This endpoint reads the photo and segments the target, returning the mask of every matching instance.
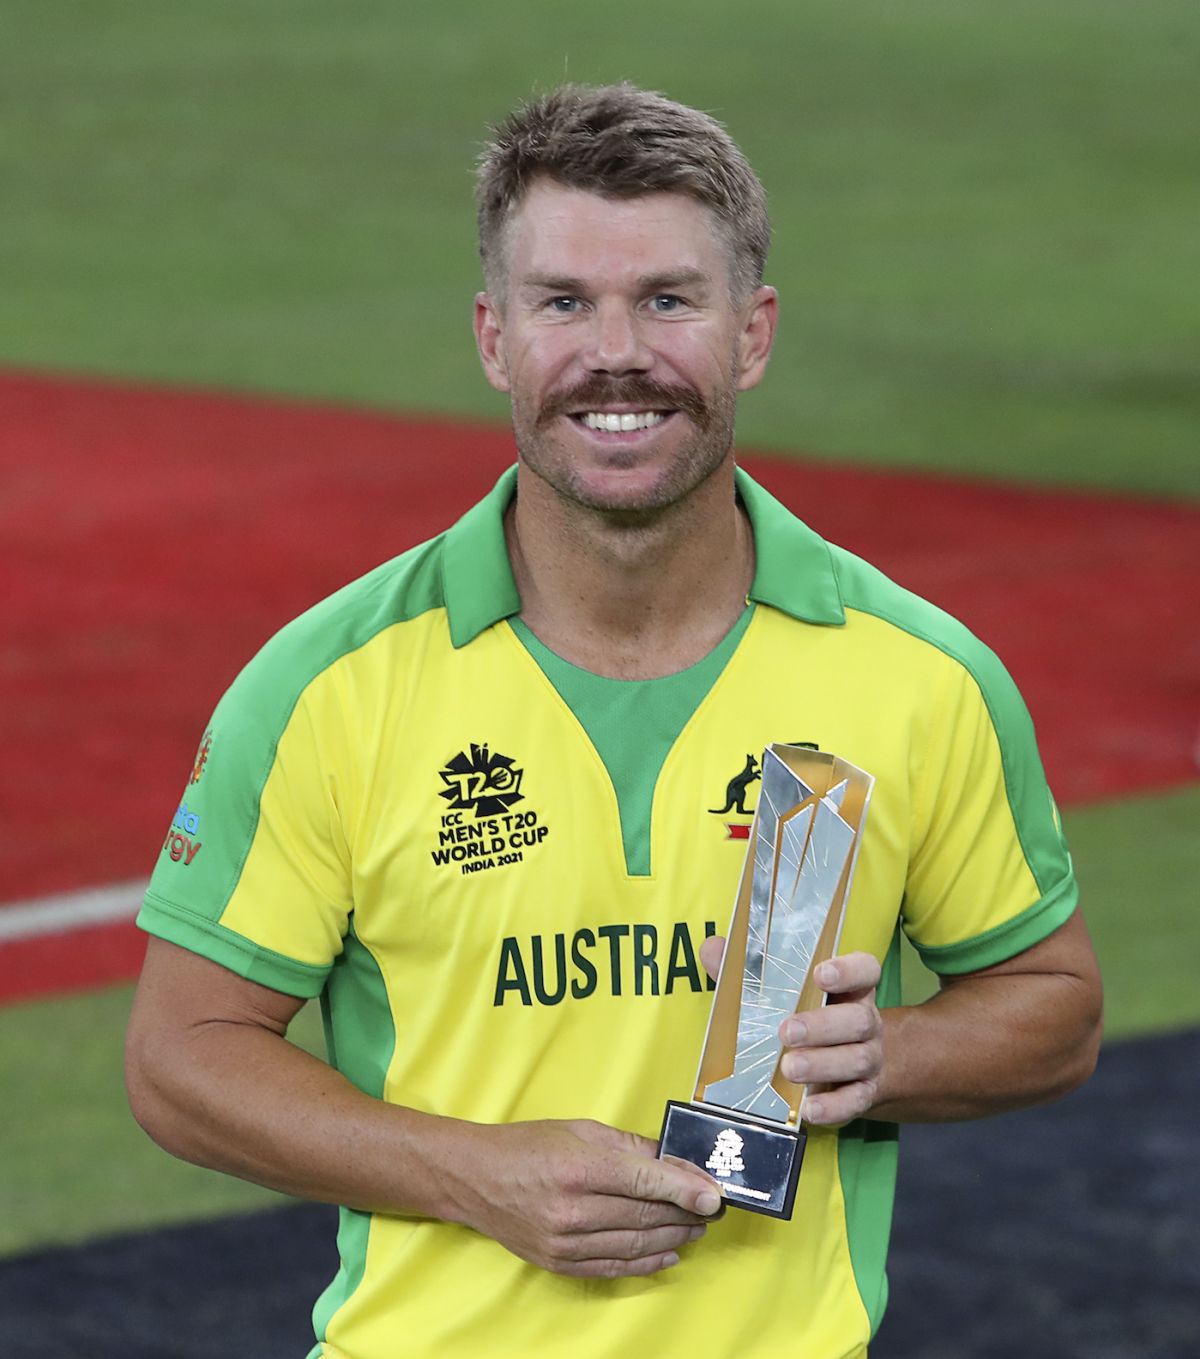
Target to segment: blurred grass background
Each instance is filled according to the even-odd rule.
[[[1200,493],[1200,230],[1200,107],[1196,98],[1200,10],[1192,0],[912,3],[749,0],[735,8],[700,0],[576,7],[543,0],[414,8],[363,0],[197,0],[188,7],[147,0],[0,0],[0,363],[504,419],[507,407],[480,379],[468,324],[477,279],[470,170],[486,126],[522,96],[563,79],[635,81],[715,112],[738,138],[768,185],[777,234],[769,275],[783,295],[783,325],[771,375],[744,405],[739,437],[750,448],[1195,499]],[[273,1196],[167,1159],[133,1127],[119,1083],[120,1044],[130,991],[120,988],[0,1011],[0,1083],[11,1111],[0,1132],[4,1172],[0,1251],[253,1206]],[[1108,984],[1112,1036],[1200,1022],[1193,972],[1200,927],[1194,907],[1196,789],[1064,813]],[[317,1040],[306,1010],[301,1039]]]
[[[0,177],[6,186],[5,229],[0,240],[0,359],[27,364],[504,418],[504,404],[480,382],[466,321],[476,285],[470,170],[486,126],[523,95],[561,80],[634,80],[715,112],[740,140],[768,186],[777,233],[770,271],[786,307],[772,381],[745,404],[741,437],[746,446],[852,455],[854,459],[1189,495],[1199,494],[1200,340],[1195,289],[1200,267],[1200,123],[1196,98],[1200,19],[1194,0],[1064,0],[990,5],[981,0],[746,1],[735,8],[700,0],[617,0],[597,10],[540,0],[413,7],[356,0],[334,6],[312,0],[200,0],[196,3],[2,0]]]

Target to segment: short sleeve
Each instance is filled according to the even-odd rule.
[[[1076,906],[1077,892],[1070,857],[1053,799],[1047,786],[1029,714],[1013,682],[994,655],[980,648],[972,669],[947,656],[934,704],[934,716],[916,787],[909,868],[903,912],[903,926],[928,967],[938,973],[957,974],[995,965],[1034,945],[1064,923]]]
[[[342,947],[352,900],[349,850],[344,826],[345,742],[338,740],[336,706],[320,698],[320,677],[295,694],[274,682],[270,664],[251,664],[221,701],[205,733],[155,868],[138,922],[145,931],[197,952],[253,981],[294,996],[316,996]]]

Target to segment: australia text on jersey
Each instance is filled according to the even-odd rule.
[[[699,943],[685,920],[662,928],[652,923],[618,922],[576,929],[571,936],[559,931],[552,935],[508,936],[501,940],[493,1004],[498,1007],[508,1004],[554,1006],[566,1000],[581,1001],[594,996],[668,996],[680,990],[695,993],[716,988],[699,963]],[[716,934],[716,922],[704,922],[704,938]]]

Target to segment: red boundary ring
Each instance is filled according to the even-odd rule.
[[[0,727],[4,782],[0,787],[0,892],[13,899],[148,873],[207,712],[241,663],[283,622],[339,585],[441,528],[485,491],[512,456],[511,438],[499,429],[222,394],[161,390],[38,375],[0,375],[0,576],[21,586],[0,599],[0,635],[5,638]],[[1200,692],[1200,632],[1195,583],[1200,577],[1200,507],[795,460],[747,457],[746,467],[815,527],[962,618],[1000,652],[1030,702],[1052,783],[1062,803],[1076,803],[1193,782]],[[0,944],[0,1000],[119,980],[135,972],[143,949],[133,926],[123,923]]]

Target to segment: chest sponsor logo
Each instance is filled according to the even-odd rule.
[[[471,744],[467,750],[460,751],[438,772],[444,786],[437,793],[449,806],[440,816],[436,844],[430,851],[433,863],[440,867],[456,866],[462,875],[475,873],[522,862],[526,854],[539,848],[550,832],[533,806],[516,806],[528,801],[522,789],[525,772],[512,757],[491,750],[488,744]]]
[[[746,819],[742,821],[726,821],[727,839],[748,841],[755,807],[746,805],[750,786],[761,779],[761,769],[757,757],[752,753],[746,753],[744,766],[726,783],[723,806],[706,809],[713,815],[723,817],[732,814]],[[814,750],[820,749],[815,743],[801,741],[786,743]]]

